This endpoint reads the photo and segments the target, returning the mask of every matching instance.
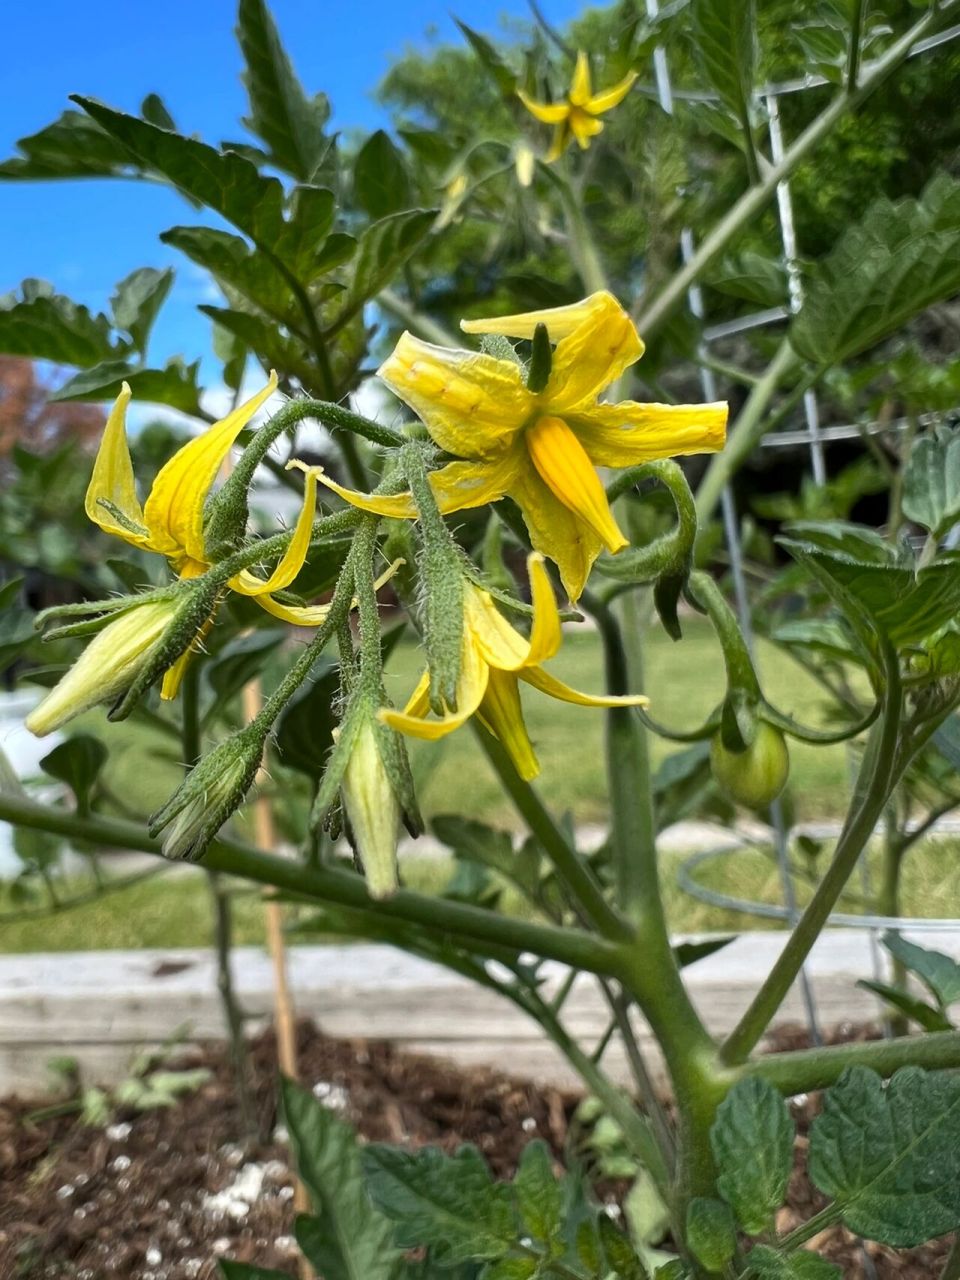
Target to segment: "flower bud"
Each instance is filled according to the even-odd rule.
[[[174,860],[197,861],[202,857],[222,826],[241,805],[260,767],[264,742],[263,732],[252,725],[218,745],[193,768],[170,799],[149,818],[148,829],[153,837],[165,831],[162,843],[162,856]]]
[[[398,889],[397,865],[397,847],[401,818],[401,806],[381,753],[379,737],[385,730],[366,719],[358,731],[341,780],[341,793],[354,848],[362,864],[369,892],[373,898],[386,898]]]
[[[124,694],[144,671],[153,664],[164,648],[164,635],[177,616],[179,603],[172,595],[127,608],[104,626],[61,680],[26,718],[26,728],[38,737],[47,735],[80,714],[99,704],[112,702]]]
[[[761,719],[757,721],[754,739],[743,751],[733,751],[724,745],[721,731],[716,731],[711,744],[711,766],[714,777],[723,790],[735,801],[748,807],[758,809],[766,808],[777,798],[786,783],[789,773],[789,755],[785,738],[778,728]]]

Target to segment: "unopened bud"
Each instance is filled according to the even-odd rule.
[[[369,892],[373,898],[386,898],[398,889],[397,863],[397,847],[401,818],[401,806],[382,757],[378,740],[381,730],[371,720],[366,720],[358,731],[341,780],[341,792],[355,850],[362,864]]]
[[[167,632],[177,617],[180,606],[175,594],[128,608],[106,624],[60,681],[28,716],[25,723],[29,731],[39,737],[47,735],[80,714],[101,703],[111,703],[126,693],[146,671],[155,666],[165,650]]]
[[[222,826],[240,807],[260,767],[264,738],[260,729],[250,726],[217,746],[193,768],[170,799],[150,817],[148,827],[151,836],[156,836],[163,832],[162,853],[165,858],[195,862],[202,857]]]

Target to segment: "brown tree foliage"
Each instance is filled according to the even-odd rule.
[[[72,440],[84,446],[100,438],[105,421],[104,413],[98,406],[76,403],[58,403],[49,401],[48,397],[53,387],[39,380],[34,362],[26,358],[0,356],[0,459],[7,458],[17,443],[36,454],[45,454]]]

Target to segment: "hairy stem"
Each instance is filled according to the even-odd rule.
[[[761,1056],[735,1069],[728,1078],[731,1085],[741,1078],[758,1077],[765,1080],[787,1096],[829,1087],[836,1083],[846,1068],[857,1065],[870,1068],[887,1078],[903,1066],[913,1065],[932,1070],[960,1068],[960,1031],[947,1031],[890,1039],[828,1046]]]

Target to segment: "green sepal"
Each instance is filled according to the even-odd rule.
[[[725,748],[731,752],[740,753],[747,750],[756,737],[758,720],[758,702],[742,689],[734,687],[730,689],[721,707],[720,726],[721,739]]]
[[[378,720],[376,724],[377,740],[382,761],[400,805],[404,825],[411,836],[417,837],[424,831],[424,824],[415,792],[414,781],[404,737]],[[382,705],[390,705],[384,693]]]
[[[547,326],[539,322],[535,328],[532,343],[531,357],[527,367],[526,386],[531,393],[538,394],[546,389],[552,369],[552,350]]]
[[[338,796],[340,787],[351,753],[364,721],[364,712],[361,700],[354,698],[348,706],[335,737],[335,744],[329,758],[312,806],[308,825],[311,831],[316,831],[324,825]]]

